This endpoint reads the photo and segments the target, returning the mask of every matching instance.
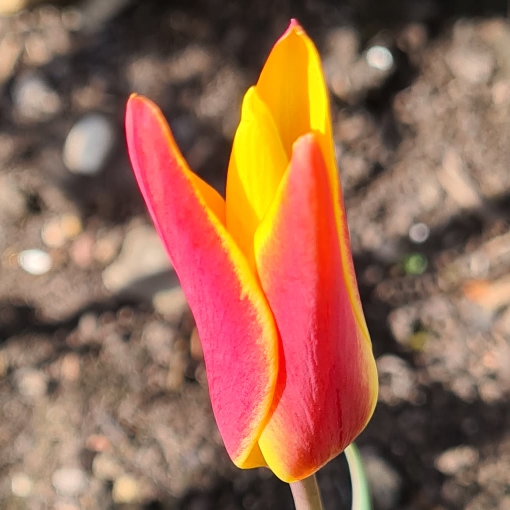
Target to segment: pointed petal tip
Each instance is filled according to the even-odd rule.
[[[294,33],[298,35],[304,34],[304,30],[298,21],[294,18],[292,18],[286,30],[277,42],[279,42],[287,37],[291,34]]]

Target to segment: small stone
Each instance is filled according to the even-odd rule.
[[[106,436],[97,434],[93,434],[87,438],[86,443],[86,448],[93,452],[103,452],[108,450],[111,448],[111,444],[109,440]]]
[[[186,356],[182,355],[176,355],[172,358],[169,369],[166,382],[166,386],[169,391],[178,391],[183,384],[187,366]]]
[[[176,288],[160,291],[155,294],[152,301],[155,310],[166,318],[170,322],[178,322],[188,307],[186,298],[181,287],[176,287]]]
[[[2,0],[0,3],[0,16],[7,16],[12,15],[20,11],[28,6],[29,2],[28,0]]]
[[[97,316],[93,313],[84,313],[80,318],[78,324],[78,332],[81,337],[85,340],[91,339],[94,335],[98,328],[98,321]]]
[[[108,481],[112,481],[120,477],[123,473],[122,467],[120,465],[111,455],[104,453],[100,453],[94,458],[92,466],[92,470],[95,477],[101,480]]]
[[[83,231],[83,226],[81,221],[76,215],[72,214],[64,214],[61,219],[60,222],[61,229],[66,239],[70,240],[75,238]]]
[[[510,102],[510,81],[497,81],[492,87],[492,99],[495,106],[500,106],[506,103]]]
[[[21,40],[15,33],[9,33],[3,37],[0,42],[0,53],[3,57],[0,61],[0,83],[5,83],[14,73],[21,54],[23,49]]]
[[[478,462],[479,456],[478,452],[474,447],[463,445],[445,451],[436,459],[435,464],[436,468],[443,474],[451,476],[474,465]]]
[[[17,221],[22,219],[27,213],[27,202],[25,197],[21,190],[17,186],[15,181],[9,175],[0,175],[0,215],[10,220]]]
[[[61,376],[63,380],[70,382],[75,382],[79,379],[81,370],[79,358],[77,354],[73,353],[67,353],[62,360],[61,369]]]
[[[367,52],[365,57],[367,62],[369,66],[380,71],[387,71],[391,69],[393,65],[394,61],[393,56],[391,52],[388,48],[381,46],[372,46]]]
[[[421,244],[425,242],[428,238],[430,234],[430,229],[426,224],[422,223],[416,223],[411,226],[409,230],[409,237],[411,241],[417,244]]]
[[[25,41],[25,49],[26,55],[24,59],[28,65],[39,66],[47,64],[51,59],[53,55],[44,37],[35,31],[28,34]]]
[[[154,228],[143,225],[131,229],[127,234],[118,259],[105,269],[103,273],[103,282],[106,288],[112,292],[118,293],[128,290],[133,283],[152,276],[169,271],[171,267],[167,253]]]
[[[200,361],[204,359],[204,356],[201,342],[199,337],[197,328],[195,327],[192,332],[190,339],[190,353],[192,358],[197,361]]]
[[[493,56],[490,52],[463,47],[455,46],[449,53],[446,58],[447,63],[454,76],[459,79],[472,85],[487,83],[492,75],[495,67],[495,61]]]
[[[398,40],[398,45],[400,49],[407,52],[411,51],[412,52],[418,51],[424,47],[427,41],[428,37],[427,29],[425,25],[420,23],[410,23],[403,28]]]
[[[46,394],[47,388],[47,378],[45,374],[39,370],[28,368],[22,368],[17,371],[15,375],[19,391],[23,395],[35,399],[41,397]]]
[[[465,171],[465,164],[457,150],[449,146],[445,151],[442,164],[442,168],[436,173],[439,181],[448,195],[461,207],[467,209],[483,209],[484,206],[476,185]]]
[[[115,503],[120,504],[128,504],[137,502],[140,498],[141,494],[140,489],[140,485],[138,481],[132,477],[128,475],[124,475],[115,480],[112,492],[112,497]]]
[[[63,159],[66,166],[72,173],[91,176],[96,174],[102,169],[112,150],[115,139],[115,134],[114,129],[110,121],[102,115],[96,113],[92,114],[88,114],[80,119],[71,129],[65,141],[63,152]]]
[[[84,471],[76,468],[63,468],[54,472],[52,479],[53,486],[61,496],[75,496],[84,492],[88,484],[87,477]]]
[[[83,22],[82,18],[82,14],[80,10],[72,7],[69,7],[62,10],[61,15],[61,19],[63,27],[67,30],[72,32],[80,30],[82,26]]]
[[[65,236],[61,228],[60,219],[56,218],[52,220],[49,220],[43,227],[41,233],[41,237],[46,246],[53,248],[57,248],[61,247],[65,244],[66,240]]]
[[[5,352],[1,351],[0,352],[0,379],[4,378],[7,374],[9,366],[9,362]]]
[[[18,264],[24,271],[32,275],[37,276],[42,275],[50,271],[52,267],[52,260],[50,255],[39,249],[31,249],[20,252],[18,256]]]
[[[33,486],[33,482],[30,477],[23,473],[19,473],[12,476],[11,482],[11,490],[14,495],[20,498],[24,499],[29,497],[32,492]]]
[[[61,108],[61,101],[57,93],[51,89],[42,76],[34,73],[26,73],[19,77],[15,84],[13,91],[13,99],[17,110],[22,117],[28,120],[35,121],[39,121],[46,120],[54,116]]]
[[[46,222],[41,231],[41,237],[43,241],[48,247],[55,248],[61,247],[69,240],[76,238],[82,232],[82,225],[80,219],[76,216],[72,214],[66,214],[59,218],[54,218]]]
[[[143,343],[145,344],[150,355],[154,362],[162,366],[169,366],[173,353],[172,349],[175,338],[175,331],[167,325],[160,322],[154,321],[147,324],[144,328],[142,338]]]
[[[116,235],[107,235],[97,240],[94,248],[93,255],[94,259],[101,264],[104,265],[110,264],[114,259],[118,252],[120,244],[117,240]]]
[[[331,55],[338,66],[345,67],[351,65],[357,58],[360,41],[359,34],[357,30],[351,27],[342,27],[340,28],[336,28],[327,34],[326,39],[326,44],[329,55]]]
[[[377,365],[380,383],[379,400],[390,405],[396,405],[403,401],[412,401],[416,390],[416,382],[412,371],[406,361],[392,354],[388,354],[380,357],[377,361]]]
[[[85,269],[89,268],[93,261],[93,257],[94,239],[92,235],[88,233],[84,233],[76,239],[70,248],[69,252],[72,259],[75,264],[81,268]]]
[[[56,501],[55,503],[54,510],[80,510],[80,507],[75,504],[68,501]]]
[[[381,510],[390,510],[395,508],[400,498],[402,487],[402,477],[386,460],[381,457],[372,449],[366,449],[361,451],[366,475],[369,483],[371,493],[376,504],[375,506]]]

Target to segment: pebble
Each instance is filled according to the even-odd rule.
[[[112,497],[115,503],[120,504],[128,504],[137,502],[140,498],[141,494],[140,485],[138,481],[132,477],[128,475],[124,475],[115,480],[112,492]]]
[[[409,232],[409,237],[412,242],[417,244],[421,244],[425,242],[428,238],[430,234],[430,228],[426,224],[422,223],[415,223],[410,227]]]
[[[76,353],[68,353],[63,357],[61,365],[61,375],[62,379],[68,382],[75,382],[79,379],[81,371],[80,360]]]
[[[27,213],[27,202],[24,195],[10,176],[3,174],[5,175],[0,175],[0,214],[12,221],[17,221],[22,219]]]
[[[92,339],[97,330],[99,325],[97,316],[94,313],[90,312],[82,315],[79,320],[77,329],[80,336],[86,341]]]
[[[86,443],[86,448],[91,451],[96,452],[103,452],[110,449],[111,445],[109,439],[103,435],[93,434],[87,438]]]
[[[188,365],[187,360],[185,355],[180,354],[173,356],[168,372],[166,382],[166,387],[168,391],[177,391],[183,384],[186,371]]]
[[[0,379],[4,378],[7,375],[9,367],[9,361],[7,357],[5,352],[1,351],[0,352]]]
[[[31,2],[28,0],[0,0],[0,16],[9,16],[15,14],[25,8],[31,3],[35,3],[33,1]]]
[[[202,346],[196,326],[191,333],[190,342],[190,354],[193,359],[197,361],[200,361],[204,359],[204,355]]]
[[[120,244],[118,237],[115,232],[114,233],[110,233],[96,240],[96,242],[93,253],[93,256],[96,261],[104,266],[105,266],[113,262],[118,252]]]
[[[73,243],[69,250],[70,255],[74,263],[78,266],[83,269],[87,269],[91,265],[93,261],[94,238],[90,233],[85,232],[76,239]]]
[[[360,42],[359,34],[357,30],[351,27],[341,27],[331,30],[326,37],[326,43],[328,54],[325,60],[331,56],[335,61],[336,66],[346,67],[352,64],[357,59]]]
[[[474,465],[478,462],[479,456],[478,452],[474,447],[463,445],[445,451],[436,459],[435,464],[436,468],[442,473],[449,476],[454,475],[461,471]]]
[[[18,258],[18,264],[24,271],[32,275],[37,276],[45,274],[51,270],[52,266],[52,260],[50,255],[43,251],[38,249],[28,249],[19,253]]]
[[[377,361],[377,365],[380,383],[379,400],[390,405],[396,405],[403,401],[412,401],[416,388],[416,384],[413,373],[407,362],[401,358],[391,354],[387,354],[380,357]]]
[[[183,314],[188,309],[187,301],[181,286],[171,289],[159,291],[153,297],[152,302],[155,310],[166,318],[170,322],[179,322]]]
[[[106,288],[112,292],[117,293],[127,290],[134,282],[169,271],[171,267],[167,253],[154,228],[145,225],[141,225],[131,229],[126,235],[121,251],[117,260],[105,269],[103,273],[103,282]]]
[[[176,334],[174,329],[163,323],[155,321],[148,323],[144,328],[142,338],[153,361],[163,366],[169,366],[172,358],[173,349],[172,349]]]
[[[63,468],[54,472],[52,479],[53,486],[61,496],[75,496],[83,492],[87,486],[87,477],[85,472],[76,468]]]
[[[68,501],[56,501],[55,503],[54,510],[81,510],[81,507],[80,507],[75,504]]]
[[[41,66],[47,64],[53,56],[51,50],[48,46],[46,39],[40,34],[36,32],[32,32],[27,35],[25,42],[25,55],[24,59],[26,63],[32,66]]]
[[[16,371],[15,378],[19,391],[23,395],[32,398],[39,398],[46,394],[47,388],[47,378],[45,374],[39,370],[28,368],[23,368]]]
[[[495,65],[495,61],[491,52],[462,47],[455,47],[449,53],[446,58],[447,63],[454,76],[459,79],[472,85],[487,83],[491,77],[493,73]]]
[[[497,81],[492,87],[492,97],[493,103],[497,106],[501,106],[506,103],[510,102],[510,82],[506,81]]]
[[[12,476],[11,483],[11,490],[14,495],[20,498],[24,499],[29,497],[32,492],[33,486],[33,482],[30,477],[23,473],[19,473]]]
[[[47,120],[59,112],[61,108],[61,101],[58,95],[48,84],[43,77],[35,73],[25,73],[19,77],[15,83],[13,90],[13,99],[17,110],[22,117],[28,120],[37,121]]]
[[[53,248],[57,248],[61,247],[69,240],[76,238],[82,231],[83,227],[80,219],[75,214],[66,214],[61,217],[53,218],[47,221],[43,227],[41,233],[41,237],[46,246]]]
[[[381,46],[372,46],[367,52],[365,57],[367,62],[369,66],[380,71],[387,71],[391,69],[393,65],[394,61],[393,56],[391,52],[388,48]]]
[[[383,510],[390,510],[396,507],[401,495],[402,487],[402,477],[385,459],[381,457],[373,449],[366,449],[361,452],[366,475],[368,480],[371,493],[375,503],[376,508]]]
[[[76,215],[72,214],[64,214],[60,221],[60,226],[63,233],[66,239],[73,239],[77,237],[83,230],[83,226],[81,220]]]
[[[120,477],[123,473],[122,467],[119,464],[111,455],[105,453],[101,453],[96,455],[93,461],[92,468],[95,477],[101,480],[108,481],[112,481]]]
[[[44,225],[41,231],[41,237],[46,246],[53,248],[57,248],[61,247],[65,244],[66,240],[64,233],[62,231],[60,224],[60,218],[50,220],[46,223]]]
[[[84,116],[72,127],[66,139],[63,150],[63,159],[65,164],[69,171],[76,174],[92,176],[96,174],[102,169],[108,158],[113,148],[115,140],[115,133],[111,122],[103,115],[96,113],[92,113]]]

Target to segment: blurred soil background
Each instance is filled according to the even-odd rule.
[[[175,510],[292,509],[289,489],[266,470],[240,471],[233,467],[224,450],[211,413],[199,341],[181,289],[146,214],[128,165],[123,134],[123,112],[127,97],[133,90],[153,98],[162,108],[191,167],[223,193],[229,151],[244,91],[254,82],[271,47],[293,16],[298,18],[319,46],[331,92],[335,135],[358,279],[380,373],[380,401],[370,424],[359,440],[377,510],[510,509],[510,47],[507,2],[416,0],[322,0],[237,2],[232,0],[91,0],[51,5],[24,0],[0,0],[0,50],[0,508],[7,510]],[[327,510],[350,508],[350,486],[342,455],[318,474]]]

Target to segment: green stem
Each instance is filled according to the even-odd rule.
[[[300,481],[292,483],[290,485],[295,504],[296,510],[323,510],[320,494],[315,475],[311,475],[311,476]]]
[[[372,510],[370,494],[368,483],[359,451],[355,444],[351,443],[344,451],[347,461],[349,469],[352,489],[352,510]]]

